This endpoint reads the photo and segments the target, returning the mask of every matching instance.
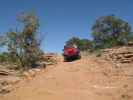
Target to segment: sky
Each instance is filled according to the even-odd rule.
[[[41,49],[45,52],[55,52],[59,53],[62,52],[63,47],[66,41],[72,37],[77,37],[82,38],[91,39],[91,28],[97,18],[101,16],[112,15],[112,14],[117,16],[128,22],[132,27],[133,25],[133,14],[132,12],[133,8],[132,3],[133,5],[133,0],[0,0],[0,33],[4,33],[9,31],[10,29],[14,29],[14,30],[19,27],[19,23],[16,20],[16,16],[22,12],[35,11],[39,19],[40,23],[40,27],[38,31],[43,34],[43,38],[44,38],[41,45]]]

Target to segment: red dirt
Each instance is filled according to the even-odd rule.
[[[99,58],[98,58],[92,56],[88,57],[85,57],[80,60],[72,62],[60,62],[56,65],[49,66],[44,70],[39,73],[36,77],[31,80],[23,81],[16,85],[16,87],[11,93],[4,95],[0,96],[0,100],[133,100],[133,84],[132,86],[133,80],[133,64],[125,68],[126,67],[116,67],[114,66],[110,63]]]

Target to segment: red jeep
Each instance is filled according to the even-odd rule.
[[[63,54],[65,62],[66,61],[68,61],[76,59],[80,59],[81,58],[79,49],[75,47],[69,46],[64,46],[63,52],[64,50]]]

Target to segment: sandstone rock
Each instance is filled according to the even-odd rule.
[[[53,65],[57,63],[58,57],[57,59],[57,54],[51,53],[46,54],[42,55],[41,59],[43,63],[44,61],[45,63],[45,65]],[[44,67],[45,67],[45,66],[44,65]]]
[[[125,46],[121,47],[108,49],[103,50],[103,57],[107,60],[119,63],[133,63],[133,47]]]
[[[40,62],[39,64],[41,68],[46,68],[46,62],[42,61],[44,62]]]
[[[36,69],[32,69],[37,73],[41,71],[42,70],[38,68],[34,68]]]
[[[4,75],[5,76],[14,74],[13,73],[13,71],[6,69],[0,69],[0,75]]]
[[[131,54],[127,53],[129,54],[125,54],[124,57],[129,58],[133,57],[133,53]]]
[[[2,84],[7,84],[5,83],[9,84],[13,84],[11,85],[18,83],[21,79],[18,77],[13,76],[5,78],[3,82],[5,82]]]
[[[29,76],[29,73],[25,71],[24,73],[23,71],[23,77],[25,77],[25,78]]]
[[[128,42],[129,47],[130,46],[133,46],[133,42]]]
[[[35,77],[36,73],[34,70],[31,69],[28,71],[30,76],[33,77]]]
[[[12,85],[8,85],[6,86],[2,86],[0,89],[0,94],[5,94],[11,92],[13,90],[13,86]]]

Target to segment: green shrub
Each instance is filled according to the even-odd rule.
[[[131,26],[125,21],[124,20],[117,17],[113,15],[109,16],[104,16],[97,19],[95,23],[92,27],[92,35],[94,39],[95,47],[98,48],[109,48],[115,46],[122,45],[126,45],[128,41],[128,36],[130,36],[131,32]]]
[[[38,31],[39,26],[39,22],[37,17],[34,14],[30,13],[23,13],[22,15],[18,17],[18,21],[22,23],[23,24],[23,28],[22,31],[18,32],[19,31],[13,32],[15,31],[11,31],[7,33],[6,34],[6,39],[5,43],[1,42],[7,47],[8,57],[6,54],[2,54],[0,55],[0,59],[1,61],[5,61],[5,60],[13,63],[18,65],[19,67],[23,69],[27,69],[35,65],[35,64],[39,59],[40,61],[39,57],[40,59],[40,54],[42,53],[39,46],[40,46],[39,40],[40,41],[37,36],[38,34],[37,29]]]

